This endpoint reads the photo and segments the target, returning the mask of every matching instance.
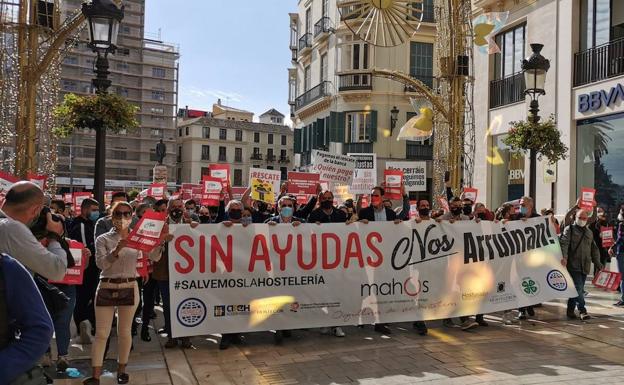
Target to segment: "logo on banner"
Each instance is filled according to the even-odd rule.
[[[217,317],[233,316],[242,315],[247,315],[251,313],[250,305],[215,305],[214,308],[214,316]]]
[[[293,312],[298,312],[299,308],[300,308],[300,304],[297,302],[295,302],[290,305],[290,311]]]
[[[188,298],[180,303],[177,309],[177,316],[178,320],[183,326],[188,327],[193,327],[197,326],[203,322],[206,317],[206,307],[204,303],[200,300],[196,298]]]
[[[364,297],[372,295],[377,296],[384,296],[405,295],[413,297],[417,296],[421,293],[429,293],[429,281],[427,280],[422,281],[418,280],[414,280],[410,277],[403,282],[394,280],[390,282],[386,282],[378,284],[374,283],[361,284],[361,296]]]
[[[529,277],[525,277],[522,281],[521,285],[523,293],[528,296],[531,297],[536,296],[539,292],[539,285],[536,281]]]
[[[506,284],[504,281],[497,283],[497,293],[503,293],[505,292],[505,288]]]
[[[549,286],[555,290],[560,291],[565,291],[567,288],[567,282],[565,276],[558,270],[551,270],[547,275],[547,282]]]

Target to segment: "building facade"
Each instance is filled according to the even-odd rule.
[[[232,186],[248,186],[249,167],[258,168],[280,170],[282,174],[282,180],[287,180],[287,172],[293,170],[293,132],[288,126],[229,119],[220,119],[209,117],[200,117],[179,122],[176,136],[177,142],[177,183],[197,183],[202,180],[202,175],[208,175],[209,164],[224,163],[230,164],[230,174]]]
[[[310,165],[312,150],[319,149],[343,154],[352,153],[377,153],[378,182],[382,180],[383,172],[387,161],[408,160],[428,161],[428,186],[431,186],[431,161],[433,153],[433,145],[430,141],[422,142],[397,141],[398,129],[415,114],[408,98],[415,95],[401,83],[371,76],[372,68],[396,70],[407,73],[433,88],[437,60],[434,56],[435,27],[434,20],[433,0],[423,0],[423,19],[418,34],[404,44],[390,48],[374,46],[358,39],[342,21],[336,0],[299,0],[297,13],[290,14],[290,47],[292,54],[292,67],[288,70],[289,86],[289,102],[294,125],[295,151],[298,155],[297,166],[304,170]],[[391,128],[391,111],[396,107],[399,111],[395,128]],[[420,196],[430,197],[430,191]]]
[[[128,0],[123,2],[125,15],[119,29],[118,50],[114,55],[109,55],[111,85],[109,92],[118,94],[139,107],[138,118],[140,128],[134,131],[117,134],[107,133],[106,154],[106,179],[111,181],[106,185],[112,187],[123,187],[117,181],[128,181],[151,182],[153,170],[157,160],[155,152],[156,144],[162,139],[168,148],[164,162],[170,169],[169,179],[175,178],[175,138],[179,49],[176,45],[145,37],[145,0]],[[94,175],[95,135],[94,131],[77,131],[72,137],[65,140],[59,145],[59,157],[57,171],[60,187],[77,177],[79,181],[89,180]],[[94,93],[90,80],[95,77],[93,70],[96,56],[87,45],[89,36],[85,27],[80,36],[80,42],[66,57],[62,65],[61,86],[62,94],[72,93],[83,95]],[[63,4],[63,17],[68,16],[79,10],[82,2],[78,0],[65,0]]]
[[[540,115],[543,120],[553,115],[562,134],[562,140],[569,148],[569,156],[552,167],[546,158],[537,164],[537,208],[553,207],[560,216],[575,202],[583,187],[596,188],[598,205],[607,209],[611,215],[615,215],[624,199],[624,91],[624,2],[604,0],[582,0],[500,1],[474,0],[474,13],[510,11],[506,26],[494,37],[502,52],[492,55],[481,54],[475,51],[475,113],[477,132],[477,148],[475,170],[475,186],[481,191],[480,196],[490,207],[521,197],[529,183],[529,157],[512,157],[502,141],[508,133],[510,122],[527,118],[529,98],[524,97],[525,84],[520,67],[521,60],[531,54],[530,43],[543,43],[542,55],[550,60],[551,66],[546,76],[545,95],[539,98]]]

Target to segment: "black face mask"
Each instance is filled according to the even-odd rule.
[[[229,218],[232,219],[237,220],[241,219],[242,215],[242,210],[230,210],[228,213]]]
[[[263,202],[258,204],[258,211],[259,211],[263,213],[267,211],[268,205],[265,203]]]
[[[424,209],[419,209],[418,212],[420,217],[428,217],[430,214],[430,209],[426,208],[422,208]]]
[[[329,200],[325,200],[327,201],[322,201],[320,205],[321,205],[321,208],[325,209],[329,209],[333,207],[333,202]]]
[[[485,220],[486,216],[485,213],[478,213],[477,216],[479,219],[484,220]]]
[[[462,208],[460,207],[453,207],[455,208],[451,208],[450,210],[453,216],[459,216],[462,212]]]
[[[204,224],[206,223],[210,223],[211,221],[211,216],[207,215],[200,215],[199,217],[200,223]]]
[[[463,206],[462,210],[465,215],[470,215],[472,212],[472,207],[467,205]]]
[[[183,210],[181,209],[173,209],[170,214],[171,217],[176,221],[181,219],[183,215]]]

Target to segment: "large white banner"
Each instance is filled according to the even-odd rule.
[[[372,189],[377,185],[377,170],[376,172],[377,161],[375,153],[349,153],[346,155],[356,159],[356,164],[353,176],[353,180],[349,188],[349,192],[352,194],[370,194]]]
[[[576,295],[571,278],[561,263],[561,252],[557,237],[547,217],[504,224],[489,222],[425,222],[333,224],[276,225],[224,226],[219,224],[199,225],[195,230],[186,225],[171,226],[175,238],[169,245],[171,318],[174,337],[230,332],[255,331],[439,319],[499,311],[532,305],[558,298],[568,298]]]

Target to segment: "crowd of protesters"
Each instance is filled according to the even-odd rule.
[[[156,317],[155,306],[161,306],[164,327],[156,333],[167,338],[165,348],[193,348],[190,338],[173,338],[171,331],[169,281],[168,243],[174,238],[167,229],[173,224],[228,226],[246,226],[256,223],[297,226],[303,223],[315,224],[390,221],[397,223],[410,220],[410,201],[402,186],[402,202],[394,209],[392,201],[385,199],[384,186],[372,188],[369,206],[363,207],[362,195],[355,201],[350,199],[336,205],[333,192],[317,186],[317,192],[305,205],[298,205],[296,197],[287,194],[288,186],[284,184],[274,207],[263,202],[252,200],[248,189],[240,200],[233,199],[229,188],[222,192],[218,206],[203,206],[192,200],[143,198],[141,202],[130,200],[125,192],[115,192],[105,212],[100,212],[100,203],[93,199],[84,199],[80,206],[80,215],[74,216],[63,200],[49,200],[37,185],[29,182],[17,182],[7,192],[0,213],[0,360],[0,383],[20,384],[29,379],[45,376],[39,364],[52,365],[61,373],[69,367],[68,353],[72,318],[77,330],[77,344],[91,344],[92,375],[84,383],[88,385],[99,385],[103,362],[108,350],[111,328],[117,326],[117,383],[124,384],[131,381],[126,369],[135,334],[148,343],[152,340],[151,321]],[[594,274],[616,256],[619,270],[624,272],[624,205],[620,210],[615,227],[615,245],[603,248],[600,229],[609,225],[606,213],[599,207],[590,212],[580,209],[578,203],[568,211],[561,224],[554,218],[552,209],[541,210],[541,215],[550,216],[560,237],[564,264],[572,277],[578,296],[568,300],[567,318],[585,320],[589,318],[585,303],[585,282],[589,274]],[[493,210],[466,197],[456,197],[449,193],[447,197],[449,210],[432,210],[433,202],[423,199],[416,201],[415,222],[432,221],[490,221],[503,222],[528,219],[539,216],[531,198],[524,197],[514,204],[505,204]],[[137,276],[137,264],[141,257],[140,252],[127,246],[128,234],[148,209],[166,214],[166,223],[159,245],[147,255],[149,263],[148,276]],[[87,264],[81,285],[56,284],[75,263],[68,245],[70,239],[84,244],[82,255]],[[465,331],[489,325],[481,314],[474,317],[462,317],[458,325],[451,319],[442,320],[445,327],[460,327]],[[503,313],[502,323],[511,324],[536,315],[533,306]],[[219,345],[222,350],[243,341],[243,334],[223,334]],[[341,327],[321,328],[320,333],[340,337],[347,335]],[[274,334],[275,343],[280,344],[293,333],[289,330],[277,330]],[[374,331],[387,335],[392,333],[391,324],[375,324]],[[426,322],[418,321],[412,325],[421,336],[428,333]],[[54,332],[56,343],[56,362],[52,363],[50,346]],[[615,306],[624,306],[624,289],[622,298]]]

